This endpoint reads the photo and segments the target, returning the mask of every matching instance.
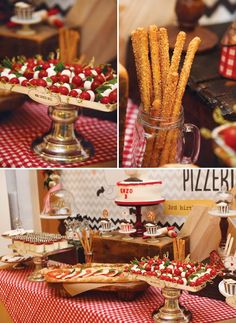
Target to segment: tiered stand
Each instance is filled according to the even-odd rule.
[[[116,104],[102,104],[98,102],[92,102],[50,92],[47,88],[39,87],[24,87],[19,85],[15,85],[0,82],[0,89],[11,91],[28,95],[33,100],[44,105],[48,106],[48,114],[51,119],[51,126],[48,132],[41,137],[32,142],[32,147],[33,151],[44,159],[54,162],[81,162],[89,159],[93,154],[93,148],[91,143],[85,141],[80,134],[75,131],[75,123],[78,117],[78,112],[79,108],[86,108],[106,112],[111,112],[115,110],[117,106]]]
[[[228,218],[231,217],[235,217],[236,215],[236,210],[231,210],[227,213],[224,214],[220,212],[216,209],[212,209],[208,212],[209,214],[209,215],[220,218],[219,227],[220,225],[221,235],[220,248],[224,248],[226,243],[228,228]]]
[[[142,237],[144,232],[146,231],[144,224],[142,221],[142,213],[141,211],[142,207],[147,206],[152,206],[160,204],[164,202],[166,200],[163,198],[155,201],[139,202],[126,202],[119,200],[115,200],[115,203],[120,206],[131,207],[135,207],[136,209],[135,216],[136,214],[136,221],[134,225],[134,227],[136,230],[136,232],[132,234],[132,236],[137,237]]]
[[[207,285],[205,284],[195,287],[186,286],[174,283],[168,282],[163,281],[157,278],[153,278],[139,275],[135,275],[137,279],[147,282],[150,285],[162,289],[162,294],[165,298],[164,305],[159,308],[153,312],[153,318],[155,323],[186,323],[191,322],[192,316],[191,312],[179,304],[179,299],[182,290],[193,292],[197,292],[203,289]]]
[[[55,250],[51,252],[38,253],[31,251],[27,251],[17,248],[12,244],[8,246],[11,250],[15,251],[19,254],[23,256],[30,256],[33,258],[33,262],[35,266],[34,270],[28,277],[28,281],[40,282],[45,280],[43,274],[41,273],[41,269],[46,265],[48,258],[48,256],[66,252],[71,250],[75,247],[69,244],[67,248],[59,249]],[[14,237],[6,236],[1,236],[7,239],[14,239]]]

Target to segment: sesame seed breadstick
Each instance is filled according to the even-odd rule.
[[[150,136],[147,140],[145,151],[143,158],[142,167],[148,167],[150,166],[150,162],[152,158],[153,148],[153,146],[155,142],[155,137],[154,132],[155,134],[155,129],[154,127],[152,128],[148,128],[148,132],[150,135]],[[155,126],[155,118],[159,116],[160,108],[161,104],[160,100],[154,100],[152,107],[152,108],[150,111],[150,116],[154,119],[151,119],[151,126]]]
[[[163,96],[164,95],[164,91],[166,86],[167,78],[169,70],[170,63],[169,50],[169,44],[167,30],[166,28],[160,28],[158,32],[159,43],[160,53],[160,59],[161,75],[162,95]]]
[[[163,105],[162,114],[163,120],[167,120],[165,121],[171,120],[171,116],[173,108],[173,104],[175,100],[176,92],[177,85],[179,76],[177,72],[173,72],[175,73],[170,74],[169,82],[166,86],[165,93],[163,99]],[[167,131],[163,130],[164,131],[159,131],[159,133],[157,137],[155,142],[154,149],[153,157],[151,163],[151,167],[155,167],[160,165],[162,160],[167,153],[166,151],[165,142],[166,144]]]
[[[189,76],[194,57],[196,53],[201,41],[199,37],[195,37],[189,44],[188,48],[182,69],[177,89],[177,93],[172,114],[172,121],[177,120],[180,114],[182,102],[182,100],[187,83]],[[164,154],[160,164],[163,165],[168,163],[172,163],[176,162],[178,139],[180,134],[178,129],[176,129],[168,132],[166,141],[165,154]]]
[[[148,40],[148,35],[147,31],[143,28],[139,28],[131,33],[131,37],[134,55],[138,79],[139,83],[140,93],[142,103],[144,112],[148,112],[151,106],[152,98],[152,89],[151,68],[148,53],[149,55]]]
[[[199,37],[194,37],[189,44],[188,48],[184,62],[181,72],[177,90],[177,94],[173,113],[173,118],[174,118],[178,117],[179,113],[180,113],[181,109],[182,100],[188,80],[190,73],[191,68],[193,61],[193,60],[198,49],[201,41]]]
[[[169,76],[171,73],[178,72],[179,66],[180,61],[184,45],[186,38],[186,33],[182,31],[180,32],[179,32],[177,36],[175,45],[173,53],[171,60],[171,63],[169,71]]]
[[[152,74],[153,82],[154,100],[161,100],[161,79],[160,62],[160,58],[158,40],[158,29],[156,25],[151,25],[149,28],[149,38],[150,48],[151,60]]]

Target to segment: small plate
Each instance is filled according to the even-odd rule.
[[[235,296],[233,295],[232,295],[226,292],[225,289],[224,285],[224,281],[223,280],[219,283],[218,288],[219,290],[222,295],[227,298],[230,297]]]
[[[129,234],[137,232],[136,231],[136,229],[133,229],[129,231],[119,230],[119,233],[124,234]]]

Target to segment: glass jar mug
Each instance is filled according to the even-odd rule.
[[[153,117],[146,113],[140,108],[135,125],[132,146],[132,156],[131,167],[159,167],[168,164],[194,164],[197,160],[200,149],[200,134],[199,130],[195,125],[188,123],[184,124],[183,108],[180,114],[173,122],[173,117],[166,118],[158,117]]]

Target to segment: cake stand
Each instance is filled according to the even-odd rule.
[[[32,88],[0,82],[0,89],[11,91],[28,95],[33,100],[44,105],[48,106],[48,114],[51,120],[51,126],[47,133],[46,133],[32,142],[32,148],[35,153],[45,159],[54,162],[80,162],[88,160],[94,153],[94,150],[92,144],[86,141],[75,129],[75,123],[78,117],[78,108],[87,108],[105,112],[110,112],[116,110],[116,104],[102,104],[98,102],[92,102],[50,92],[47,88],[41,87],[36,87]]]
[[[213,209],[208,212],[210,216],[220,217],[220,221],[219,226],[220,226],[221,234],[220,248],[224,248],[226,243],[227,238],[228,226],[228,217],[232,217],[236,216],[236,210],[229,210],[229,212],[225,214],[224,214],[220,212],[216,209]]]
[[[99,228],[99,231],[103,234],[101,235],[105,237],[109,237],[112,235],[108,233],[112,231],[116,228],[114,226],[108,229]]]
[[[16,31],[17,34],[28,36],[28,35],[32,35],[36,33],[36,31],[30,28],[30,25],[36,24],[40,22],[42,20],[40,16],[34,13],[32,16],[32,19],[26,19],[28,20],[22,19],[20,19],[16,16],[14,16],[10,18],[11,22],[21,25],[22,25],[22,28]]]
[[[152,242],[160,243],[159,242],[161,241],[157,239],[156,238],[156,237],[161,235],[162,234],[158,234],[158,232],[154,234],[149,234],[151,233],[144,232],[144,237],[151,238]]]
[[[136,230],[136,232],[131,235],[134,237],[142,237],[146,229],[143,222],[142,221],[142,215],[141,211],[142,207],[147,206],[152,206],[157,205],[164,202],[166,200],[163,198],[155,201],[137,202],[126,202],[119,200],[115,200],[115,203],[120,206],[131,207],[135,207],[136,209],[135,215],[136,217],[136,221],[134,225],[134,227]]]
[[[49,252],[41,253],[37,253],[32,251],[28,251],[26,252],[23,250],[19,249],[12,245],[9,245],[9,248],[13,250],[17,251],[17,253],[23,256],[26,255],[30,256],[33,258],[33,262],[35,266],[34,271],[28,276],[28,280],[34,282],[40,282],[45,281],[44,276],[41,272],[41,271],[45,266],[47,262],[48,258],[48,256],[63,253],[71,250],[75,247],[71,245],[70,244],[67,248],[59,249]]]
[[[123,240],[131,240],[134,238],[130,235],[133,234],[136,232],[136,229],[132,229],[128,231],[120,230],[118,232],[126,236],[122,237]]]
[[[161,289],[163,295],[165,299],[164,301],[164,305],[159,308],[153,312],[153,316],[154,322],[159,323],[167,322],[170,323],[186,323],[191,322],[192,316],[191,312],[179,304],[179,299],[183,290],[193,292],[197,292],[203,289],[206,285],[205,283],[199,286],[195,287],[186,286],[175,283],[168,282],[161,280],[157,278],[138,275],[135,275],[138,280],[145,281],[150,285]]]
[[[12,265],[12,268],[17,270],[24,269],[28,266],[25,264],[33,259],[30,257],[26,258],[22,260],[16,261],[10,261],[12,262],[8,261],[2,260],[3,256],[1,257],[0,258],[0,262],[2,262],[9,265]],[[13,256],[15,256],[14,253]]]

